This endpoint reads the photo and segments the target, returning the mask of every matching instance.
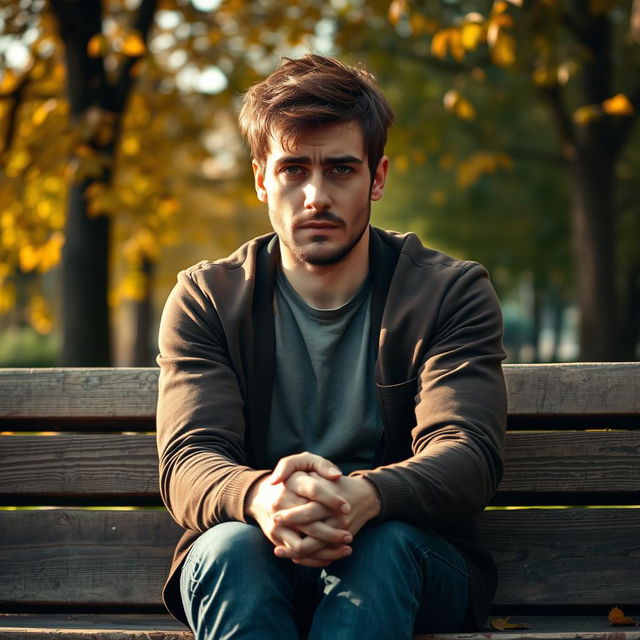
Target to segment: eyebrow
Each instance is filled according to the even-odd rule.
[[[340,156],[324,158],[321,162],[322,166],[342,164],[362,164],[363,160],[355,156],[348,154]],[[286,156],[281,158],[276,162],[279,164],[311,164],[311,158],[307,156]]]

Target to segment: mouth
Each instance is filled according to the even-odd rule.
[[[297,226],[298,229],[307,229],[319,231],[327,231],[340,228],[343,225],[342,220],[333,214],[327,213],[323,213],[322,215],[300,222]]]

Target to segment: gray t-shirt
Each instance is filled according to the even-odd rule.
[[[370,284],[367,280],[346,304],[336,309],[324,310],[311,307],[292,288],[283,273],[279,270],[276,280],[274,309],[275,313],[276,359],[269,430],[266,441],[266,459],[272,468],[281,457],[302,451],[310,451],[331,460],[346,474],[357,469],[371,468],[375,450],[383,429],[375,392],[375,355],[370,338]]]

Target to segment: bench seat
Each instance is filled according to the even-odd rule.
[[[188,640],[191,633],[163,612],[160,594],[173,549],[181,533],[162,505],[159,494],[154,432],[158,369],[55,369],[0,369],[0,640],[35,639],[152,640]],[[505,454],[505,474],[492,504],[479,519],[480,529],[499,566],[499,584],[492,615],[528,623],[528,629],[507,631],[487,629],[475,634],[439,634],[441,640],[531,640],[640,640],[640,626],[612,627],[606,613],[617,605],[628,615],[640,618],[640,363],[602,363],[598,364],[506,365],[505,372],[509,396],[509,415]]]

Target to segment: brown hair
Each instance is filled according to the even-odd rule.
[[[271,134],[277,132],[284,148],[293,146],[302,134],[312,129],[340,122],[357,122],[361,127],[371,175],[375,173],[378,163],[384,152],[388,127],[392,124],[394,117],[392,110],[378,87],[374,77],[363,68],[348,66],[337,60],[317,55],[309,55],[297,60],[284,58],[281,66],[265,79],[251,87],[244,96],[239,118],[240,129],[250,149],[252,156],[259,164],[264,165],[269,151]]]

